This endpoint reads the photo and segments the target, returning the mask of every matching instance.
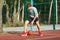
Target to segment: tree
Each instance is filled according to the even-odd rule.
[[[17,7],[18,11],[17,12],[17,17],[16,15],[17,19],[16,22],[17,20],[17,24],[19,24],[20,12],[20,0],[18,0],[17,5],[18,3],[18,9]]]
[[[14,4],[14,8],[13,19],[13,23],[16,23],[16,5],[17,1],[15,0]]]
[[[2,9],[4,1],[5,0],[0,0],[0,32],[4,31],[3,30],[2,23]]]

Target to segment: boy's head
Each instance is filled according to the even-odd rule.
[[[27,4],[27,8],[30,10],[32,8],[31,4]]]

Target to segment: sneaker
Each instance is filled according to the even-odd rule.
[[[43,36],[43,33],[40,31],[38,32],[40,36]]]
[[[22,32],[22,35],[20,36],[27,36],[27,33],[26,32]]]

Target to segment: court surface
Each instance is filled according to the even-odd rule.
[[[34,32],[34,35],[30,36],[24,37],[21,36],[21,32],[9,32],[4,34],[0,34],[0,40],[60,40],[60,30],[44,30],[46,31],[41,31],[43,32],[43,36],[41,37],[39,36],[37,31]]]

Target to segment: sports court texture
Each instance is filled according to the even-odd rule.
[[[44,30],[46,31],[42,31],[44,36],[41,37],[37,34],[39,33],[35,31],[34,34],[35,35],[24,37],[21,36],[21,32],[9,32],[6,34],[0,34],[0,40],[60,40],[60,30]]]

